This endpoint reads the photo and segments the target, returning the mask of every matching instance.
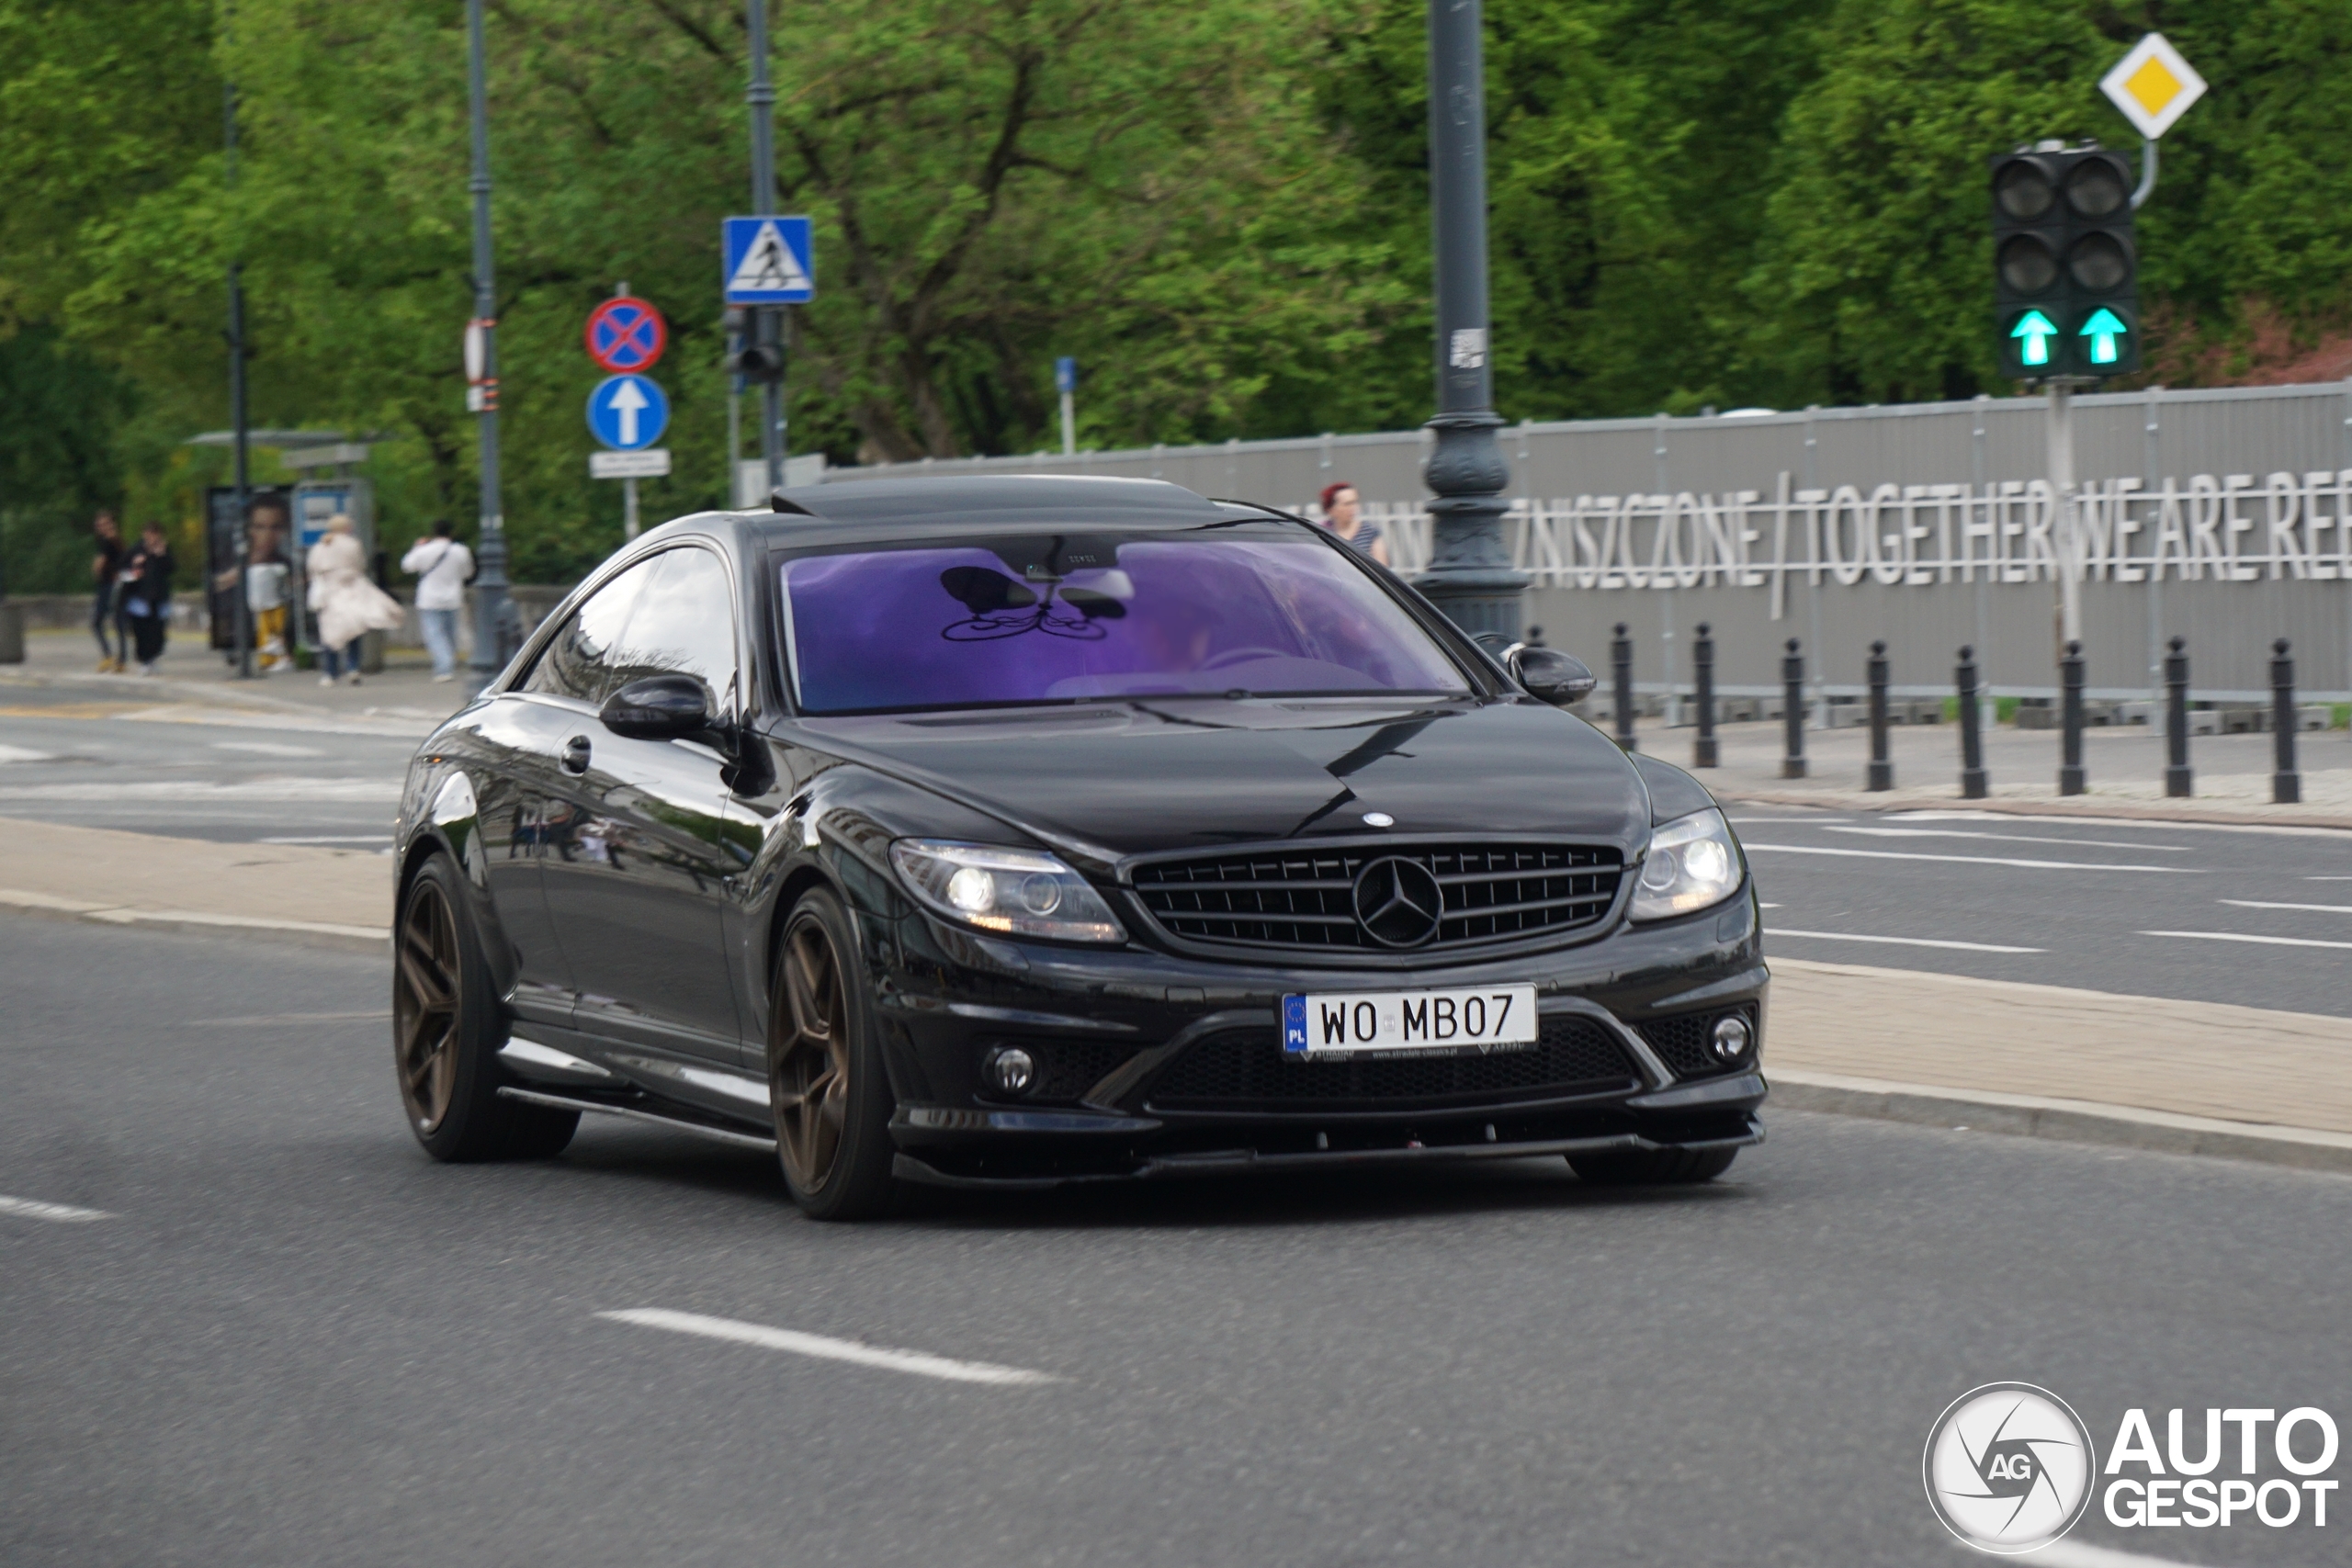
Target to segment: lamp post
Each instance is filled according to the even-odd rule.
[[[1503,542],[1504,489],[1510,477],[1494,434],[1503,422],[1493,408],[1489,341],[1481,0],[1429,0],[1431,203],[1436,280],[1438,413],[1428,423],[1436,441],[1424,468],[1433,528],[1430,565],[1416,584],[1468,635],[1517,641],[1527,576],[1514,569]]]
[[[469,375],[476,378],[480,472],[478,574],[475,581],[475,636],[470,668],[486,680],[504,663],[504,633],[508,616],[507,551],[500,497],[495,299],[491,221],[492,182],[488,156],[483,0],[468,0],[469,62],[473,243],[474,317],[471,336],[479,344],[480,366],[469,366]]]

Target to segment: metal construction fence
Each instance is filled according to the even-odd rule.
[[[2352,380],[2287,387],[2096,394],[2073,400],[2076,491],[2062,498],[2048,481],[2047,403],[2029,397],[1881,407],[1519,424],[1500,433],[1514,498],[1508,534],[1517,564],[1532,578],[1528,615],[1551,642],[1595,656],[1619,621],[1633,628],[1643,690],[1688,690],[1686,642],[1699,621],[1712,627],[1724,692],[1771,688],[1784,640],[1799,637],[1826,692],[1858,691],[1869,642],[1888,641],[1900,691],[1923,694],[1946,687],[1958,648],[1973,645],[1996,694],[2041,698],[2056,692],[2058,584],[2076,573],[2093,695],[2130,696],[2154,690],[2165,638],[2188,637],[2199,698],[2250,701],[2267,694],[2271,639],[2290,637],[2303,682],[2318,700],[2352,701]],[[1313,516],[1326,484],[1352,483],[1408,576],[1427,564],[1430,534],[1419,469],[1428,438],[1415,431],[828,470],[827,483],[926,472],[1073,472],[1168,479],[1213,496],[1250,499]]]

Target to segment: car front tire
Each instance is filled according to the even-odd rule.
[[[888,1213],[899,1194],[890,1171],[895,1151],[888,1128],[894,1101],[882,1064],[850,918],[839,898],[828,889],[815,888],[801,896],[787,919],[772,978],[768,1055],[769,1081],[780,1165],[795,1201],[810,1218],[831,1221],[861,1220]]]
[[[578,1113],[506,1100],[496,1092],[505,1077],[493,1056],[505,1042],[503,1016],[470,917],[461,876],[447,856],[435,852],[418,870],[403,895],[394,931],[393,1028],[397,1073],[411,1132],[437,1161],[460,1162],[549,1157],[567,1147],[578,1124]]]

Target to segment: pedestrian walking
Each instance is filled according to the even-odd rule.
[[[123,566],[118,588],[120,614],[135,643],[135,654],[141,675],[153,676],[165,645],[175,563],[161,524],[153,521],[144,526],[140,541]]]
[[[454,525],[447,518],[435,520],[429,536],[420,540],[401,558],[401,570],[418,578],[414,602],[423,639],[432,658],[435,682],[448,682],[455,677],[457,628],[465,586],[472,581],[476,568],[469,547],[454,538]]]
[[[119,631],[114,630],[116,591],[125,553],[117,521],[110,512],[98,512],[92,524],[96,550],[91,566],[95,591],[91,626],[102,652],[97,672],[121,672],[125,668],[129,649],[122,645]]]
[[[348,515],[338,513],[330,519],[325,536],[311,547],[305,560],[309,607],[317,613],[322,685],[333,685],[341,675],[355,686],[360,683],[361,639],[368,630],[386,630],[400,625],[406,615],[403,607],[368,579],[366,556]]]
[[[1360,495],[1355,487],[1343,481],[1327,485],[1321,493],[1321,505],[1327,529],[1351,547],[1385,566],[1390,564],[1388,550],[1379,525],[1363,518]]]

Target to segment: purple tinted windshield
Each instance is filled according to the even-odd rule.
[[[1466,683],[1429,636],[1362,570],[1319,541],[1246,538],[1223,534],[1147,537],[1019,536],[960,544],[800,557],[784,564],[789,650],[802,712],[832,713],[1196,694],[1308,694],[1365,692],[1464,693]]]

